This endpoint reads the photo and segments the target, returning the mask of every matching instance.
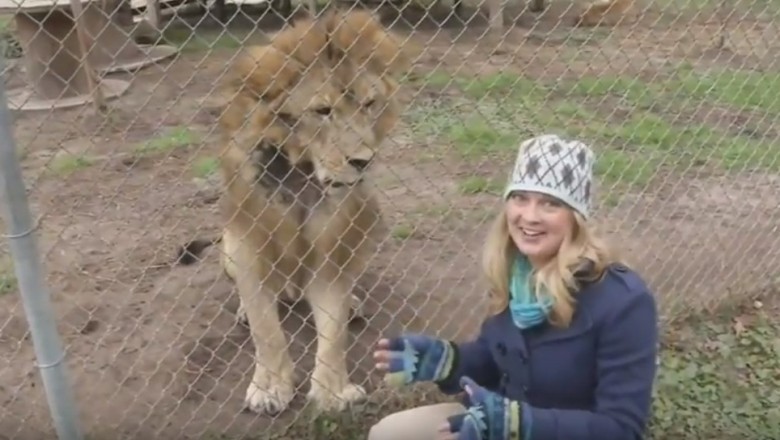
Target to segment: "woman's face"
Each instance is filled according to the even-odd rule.
[[[505,209],[509,233],[518,250],[526,256],[534,266],[538,267],[544,264],[556,255],[565,237],[573,231],[575,220],[571,208],[559,199],[540,193],[524,191],[515,191],[507,199]]]

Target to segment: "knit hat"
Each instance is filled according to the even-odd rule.
[[[520,146],[509,182],[504,192],[505,201],[511,192],[520,190],[540,192],[558,198],[588,218],[590,205],[591,187],[593,176],[594,154],[590,148],[582,142],[574,140],[569,141],[552,134],[545,134],[524,141]]]

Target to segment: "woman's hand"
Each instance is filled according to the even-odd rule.
[[[373,355],[375,362],[375,368],[383,373],[387,372],[389,368],[390,354],[389,348],[390,340],[386,338],[383,338],[378,341],[376,346],[376,350]]]
[[[436,382],[447,378],[454,367],[456,348],[452,342],[417,334],[410,334],[395,338],[383,338],[377,344],[377,349],[374,354],[376,368],[385,374],[385,382],[397,386],[405,385],[415,382],[432,381]]]
[[[482,387],[468,377],[463,376],[460,381],[461,385],[468,395],[471,405],[468,409],[460,427],[458,439],[467,440],[512,440],[521,438],[522,416],[522,407],[520,402],[510,399]]]

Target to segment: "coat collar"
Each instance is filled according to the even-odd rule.
[[[495,317],[496,330],[499,334],[512,336],[506,338],[509,349],[519,350],[525,356],[529,356],[529,347],[533,348],[538,346],[576,337],[592,329],[593,325],[593,317],[587,307],[576,307],[571,324],[566,328],[558,328],[546,323],[538,327],[529,329],[525,332],[516,327],[511,317],[508,307]],[[574,271],[574,277],[580,287],[578,296],[588,291],[599,280],[593,272],[594,264],[589,260],[583,260]]]

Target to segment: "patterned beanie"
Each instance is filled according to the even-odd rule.
[[[509,182],[504,192],[504,201],[514,191],[521,190],[539,192],[558,198],[588,218],[590,205],[591,187],[593,176],[594,154],[590,148],[582,142],[566,140],[556,135],[546,134],[526,140],[520,146]]]

